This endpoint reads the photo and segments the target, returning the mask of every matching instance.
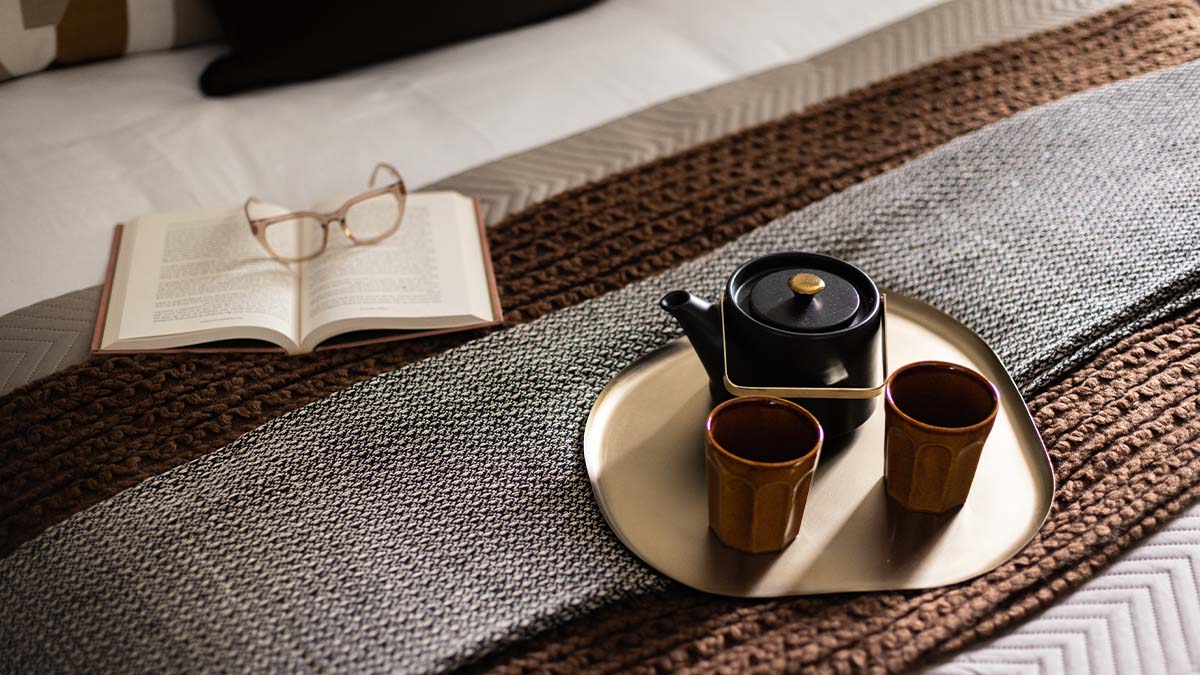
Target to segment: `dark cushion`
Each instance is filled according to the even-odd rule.
[[[521,0],[515,3],[498,0],[416,0],[412,1],[360,0],[333,3],[326,0],[296,0],[286,3],[247,2],[243,0],[209,0],[233,51],[212,61],[200,77],[200,86],[204,93],[218,97],[255,88],[318,78],[348,69],[551,18],[591,4],[598,0]]]

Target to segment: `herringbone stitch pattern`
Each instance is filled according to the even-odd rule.
[[[89,352],[91,332],[94,326],[100,297],[100,287],[93,287],[47,300],[0,317],[0,394],[84,360]]]
[[[1168,673],[1181,675],[1200,672],[1200,504],[1167,524],[1164,529],[1136,547],[1105,572],[1062,601],[1009,634],[973,648],[950,661],[925,670],[924,675],[1128,675]]]

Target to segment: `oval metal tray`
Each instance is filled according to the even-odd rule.
[[[1039,529],[1052,505],[1054,478],[1049,458],[1021,396],[1000,361],[983,340],[953,318],[920,301],[888,293],[888,359],[894,365],[934,358],[970,366],[989,377],[1001,392],[1001,410],[983,452],[969,498],[960,510],[939,516],[905,512],[886,497],[883,480],[883,406],[851,439],[827,444],[822,453],[798,538],[782,553],[752,555],[724,547],[708,529],[703,438],[703,425],[710,407],[706,374],[686,339],[677,340],[625,368],[603,391],[589,415],[584,438],[585,459],[595,498],[612,530],[633,553],[666,576],[702,591],[738,597],[765,597],[834,592],[924,588],[960,582],[994,569],[1021,549]]]

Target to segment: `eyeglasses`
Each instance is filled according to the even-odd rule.
[[[349,199],[333,212],[325,213],[301,211],[277,215],[267,215],[269,207],[254,197],[247,199],[244,209],[252,234],[272,257],[283,263],[293,263],[311,260],[324,252],[327,247],[329,224],[339,222],[343,234],[356,245],[376,244],[395,233],[400,226],[406,201],[406,189],[398,171],[389,164],[379,163],[372,172],[369,184],[373,189],[382,171],[393,179],[387,185],[367,191]]]

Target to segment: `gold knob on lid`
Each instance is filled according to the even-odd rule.
[[[799,298],[809,298],[822,291],[825,287],[825,283],[823,279],[815,274],[807,273],[798,273],[788,279],[788,287]]]

